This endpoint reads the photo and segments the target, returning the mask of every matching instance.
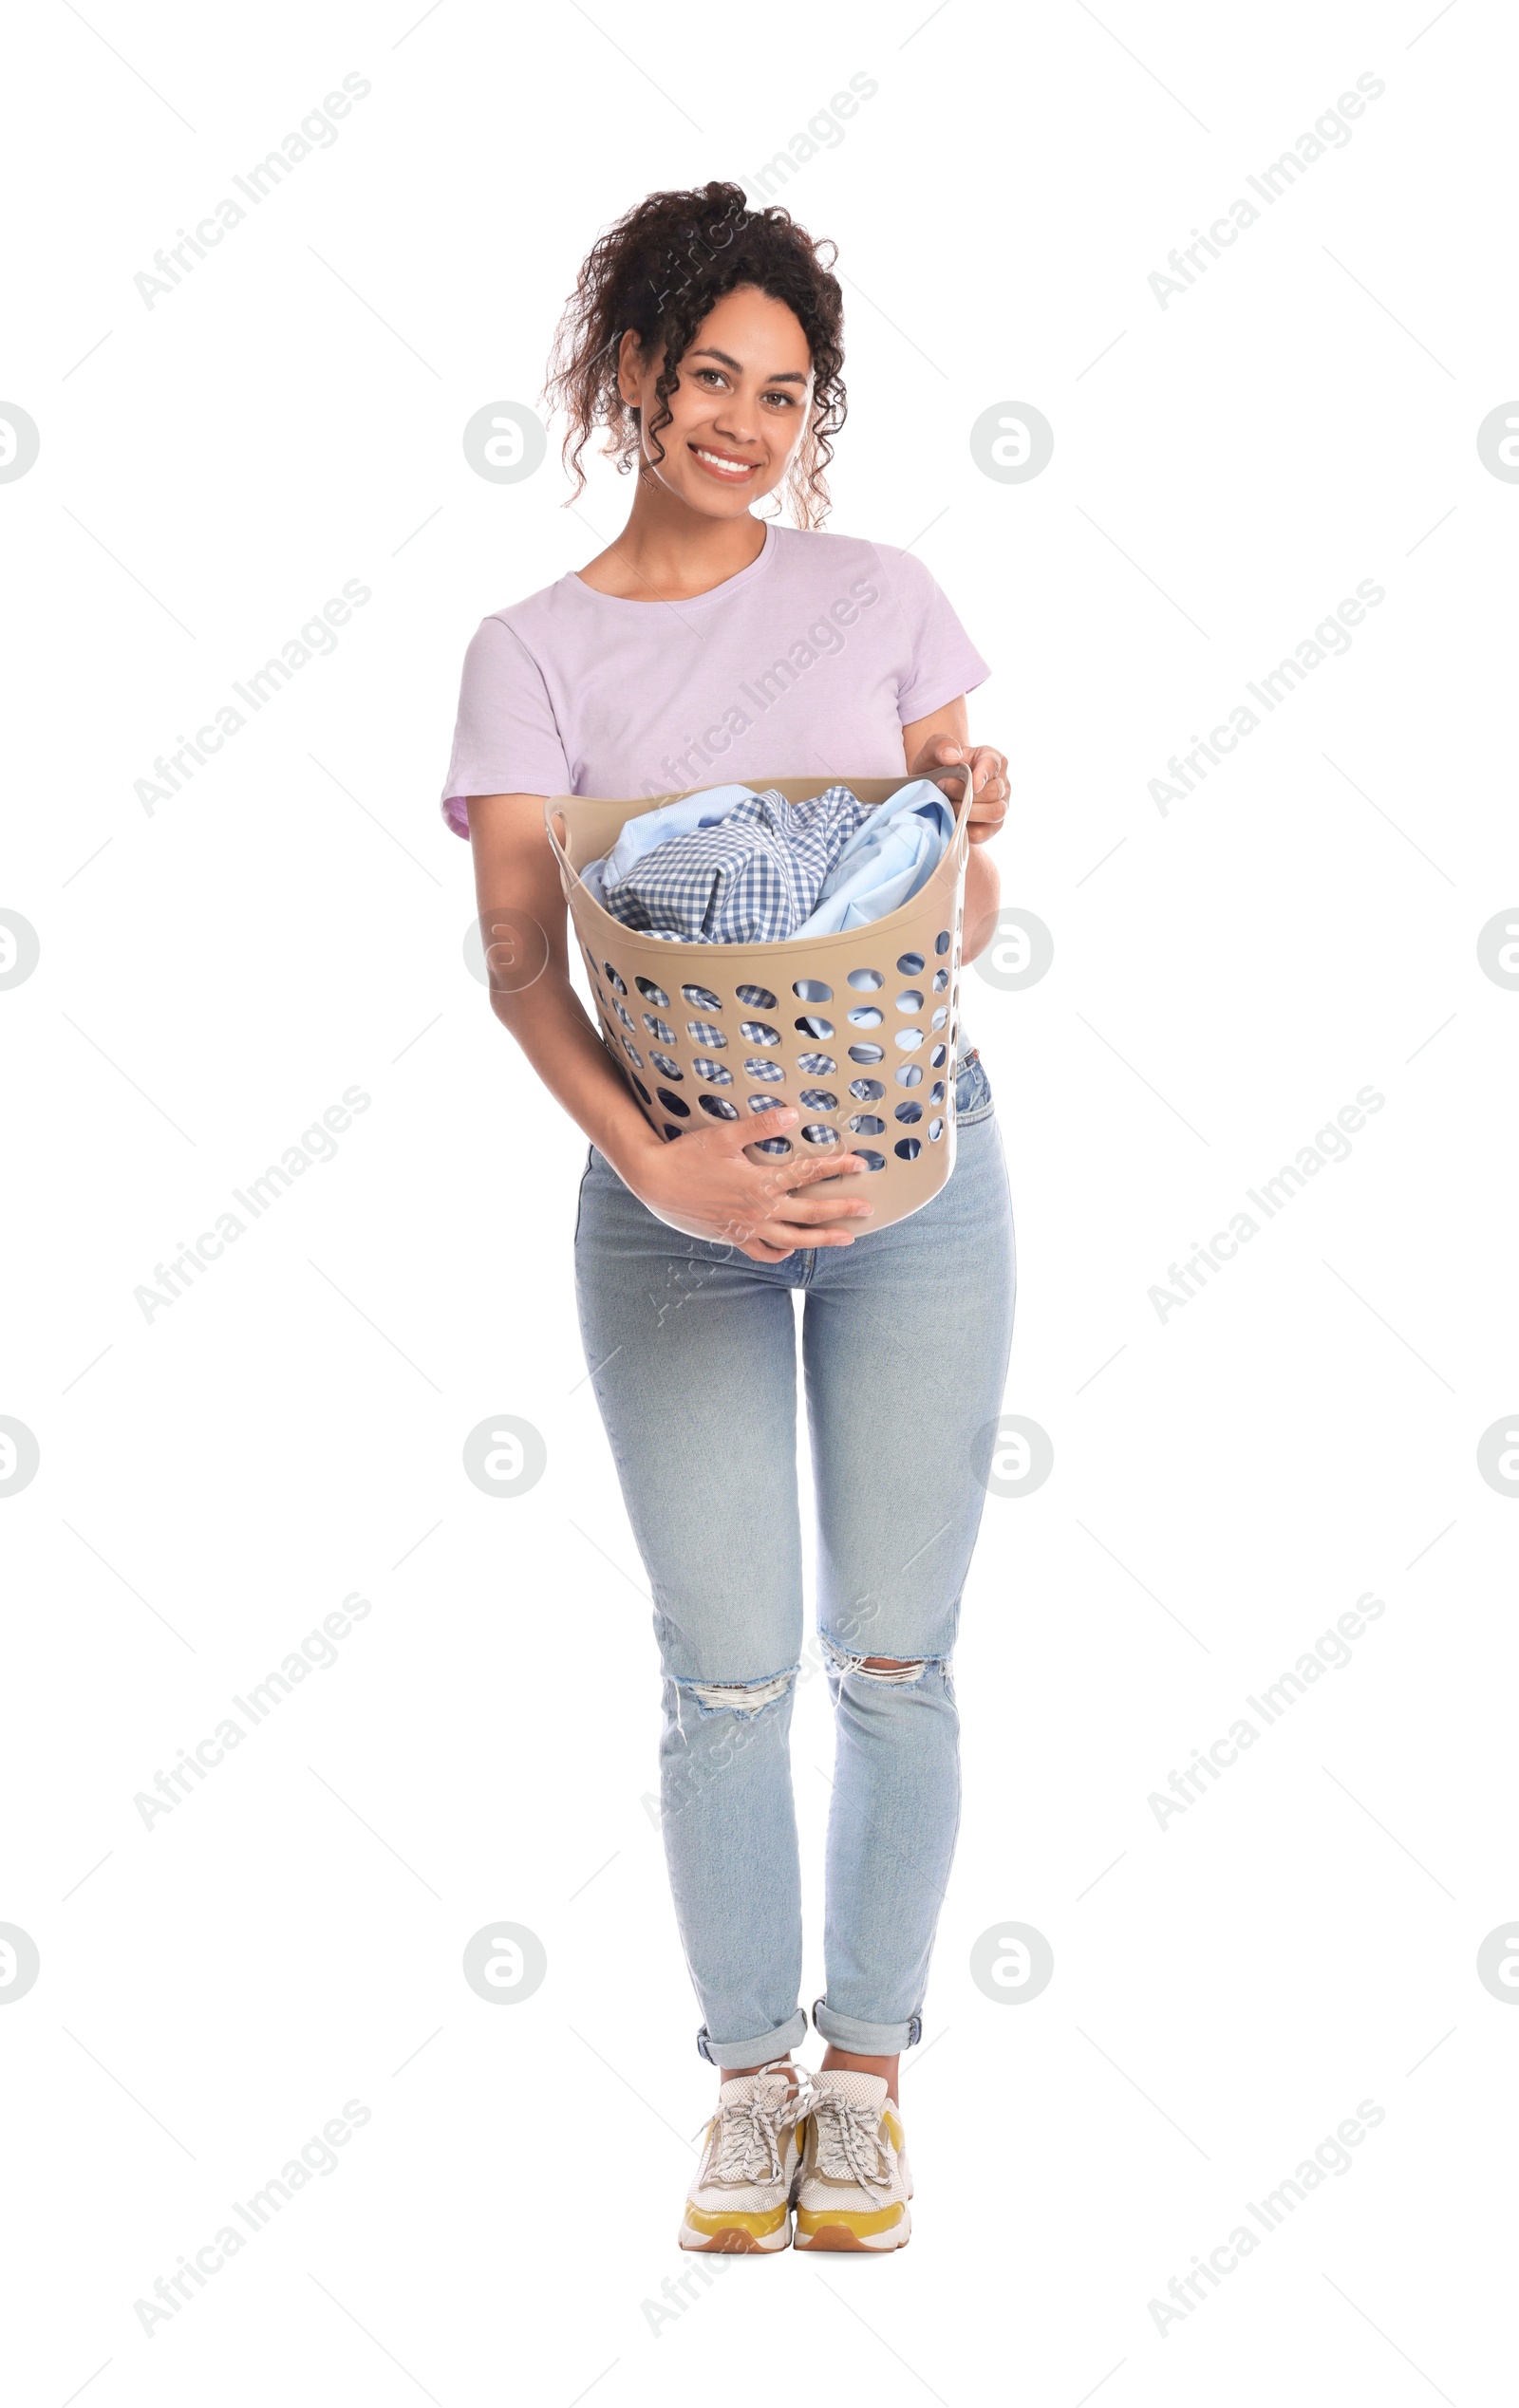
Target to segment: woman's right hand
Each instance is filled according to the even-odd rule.
[[[790,1107],[765,1112],[760,1131],[753,1123],[718,1122],[656,1146],[632,1163],[616,1165],[622,1177],[649,1210],[668,1225],[709,1242],[727,1244],[756,1262],[778,1262],[796,1249],[850,1245],[873,1208],[862,1196],[808,1195],[814,1184],[868,1168],[859,1155],[828,1151],[804,1162],[795,1153],[753,1163],[742,1150],[758,1137],[791,1131],[800,1116]]]

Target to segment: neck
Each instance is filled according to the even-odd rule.
[[[737,574],[758,558],[767,538],[765,525],[746,513],[735,517],[707,517],[672,495],[647,469],[641,471],[630,513],[623,532],[592,567],[610,569],[631,598],[676,599],[704,591]]]

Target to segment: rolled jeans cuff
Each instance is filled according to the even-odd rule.
[[[798,2006],[791,2019],[768,2034],[744,2041],[712,2042],[704,2025],[699,2031],[696,2044],[699,2054],[720,2067],[732,2069],[758,2066],[795,2048],[806,2036],[808,2016]]]
[[[905,2022],[888,2025],[868,2023],[834,2010],[820,1997],[815,2004],[812,2012],[813,2025],[825,2041],[854,2055],[894,2056],[921,2040],[922,2017],[917,2013]]]

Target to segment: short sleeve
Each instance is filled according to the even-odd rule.
[[[899,682],[898,712],[904,725],[924,718],[986,680],[991,669],[974,646],[950,604],[925,565],[910,552],[878,545],[877,550],[887,583],[906,624],[906,656]]]
[[[572,783],[562,738],[542,673],[528,647],[503,619],[486,617],[466,649],[451,761],[441,802],[442,816],[455,832],[468,838],[467,795],[492,793],[556,794],[571,792]]]

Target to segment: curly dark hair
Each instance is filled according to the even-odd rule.
[[[618,352],[623,332],[632,330],[647,362],[663,346],[663,364],[654,388],[661,407],[647,430],[657,460],[666,457],[658,434],[673,420],[667,399],[678,383],[679,364],[714,303],[740,286],[754,286],[792,309],[804,330],[812,356],[814,389],[809,423],[788,469],[787,485],[797,525],[818,526],[830,508],[825,473],[833,455],[830,438],[845,422],[846,399],[842,377],[842,292],[832,272],[836,246],[814,241],[783,207],[751,209],[740,185],[713,180],[698,190],[651,193],[599,237],[585,261],[557,332],[544,396],[570,417],[561,455],[575,479],[574,500],[586,487],[581,455],[598,425],[609,430],[603,451],[625,474],[641,456],[639,409],[624,402],[617,386]]]

